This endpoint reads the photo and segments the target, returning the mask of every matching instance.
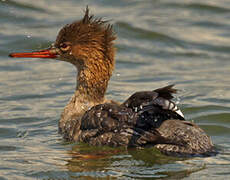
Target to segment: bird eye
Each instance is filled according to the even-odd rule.
[[[61,45],[61,48],[66,48],[67,46],[65,43]]]
[[[61,43],[60,45],[60,49],[63,51],[68,51],[70,49],[70,45],[66,43]]]

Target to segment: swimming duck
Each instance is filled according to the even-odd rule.
[[[215,153],[214,147],[210,138],[202,129],[192,122],[186,121],[183,114],[173,101],[173,94],[177,92],[173,85],[168,86],[151,91],[143,91],[135,93],[122,103],[116,102],[105,98],[106,89],[114,67],[115,61],[114,57],[115,53],[114,42],[116,36],[113,31],[113,26],[106,21],[89,14],[89,10],[87,6],[84,17],[81,20],[65,25],[60,31],[54,44],[49,48],[44,50],[28,53],[12,53],[8,56],[19,58],[50,58],[68,62],[74,65],[78,69],[77,78],[77,84],[75,92],[72,98],[64,109],[59,122],[59,131],[67,141],[83,142],[98,146],[106,145],[113,146],[140,147],[153,146],[160,150],[164,154],[177,156],[210,155]]]

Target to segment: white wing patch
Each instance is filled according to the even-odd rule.
[[[162,106],[163,109],[170,110],[175,112],[179,115],[184,118],[184,116],[180,109],[179,109],[175,103],[169,100],[165,99],[161,97],[158,97],[155,101],[156,104]]]
[[[182,117],[185,118],[183,114],[179,108],[177,111],[174,111]]]

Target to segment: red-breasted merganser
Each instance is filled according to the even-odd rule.
[[[137,92],[128,98],[125,102],[121,103],[105,99],[105,94],[110,77],[111,77],[115,62],[114,57],[115,53],[114,42],[116,38],[111,25],[101,19],[94,18],[94,16],[89,14],[88,8],[86,8],[85,15],[81,20],[68,24],[61,29],[54,45],[47,49],[29,53],[11,53],[9,57],[46,58],[58,59],[69,62],[78,68],[76,91],[62,113],[59,123],[59,130],[66,140],[71,141],[85,142],[94,145],[124,146],[131,147],[143,147],[147,145],[151,145],[155,147],[165,154],[182,156],[191,155],[211,155],[216,152],[209,136],[206,135],[204,131],[192,122],[185,121],[183,114],[172,100],[173,95],[177,90],[171,85],[151,91],[147,91]]]

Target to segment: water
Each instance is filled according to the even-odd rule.
[[[230,32],[230,5],[228,0],[199,1],[195,0],[135,1],[114,1],[102,0],[97,2],[72,0],[62,1],[54,0],[50,1],[42,0],[37,1],[23,0],[0,0],[0,7],[1,24],[0,33],[0,157],[0,179],[142,179],[228,179],[230,175],[230,92]],[[103,17],[113,23],[118,37],[116,41],[117,54],[116,59],[117,64],[107,92],[107,97],[118,101],[122,101],[135,91],[148,90],[175,83],[181,91],[176,98],[187,119],[199,124],[212,138],[214,143],[220,152],[217,156],[206,158],[180,159],[164,156],[152,148],[143,150],[115,148],[101,148],[91,147],[84,144],[69,144],[63,141],[57,130],[58,122],[61,112],[74,91],[76,71],[70,64],[46,59],[12,59],[8,57],[9,52],[37,50],[46,47],[53,42],[60,28],[64,25],[82,17],[86,4],[97,17]]]

